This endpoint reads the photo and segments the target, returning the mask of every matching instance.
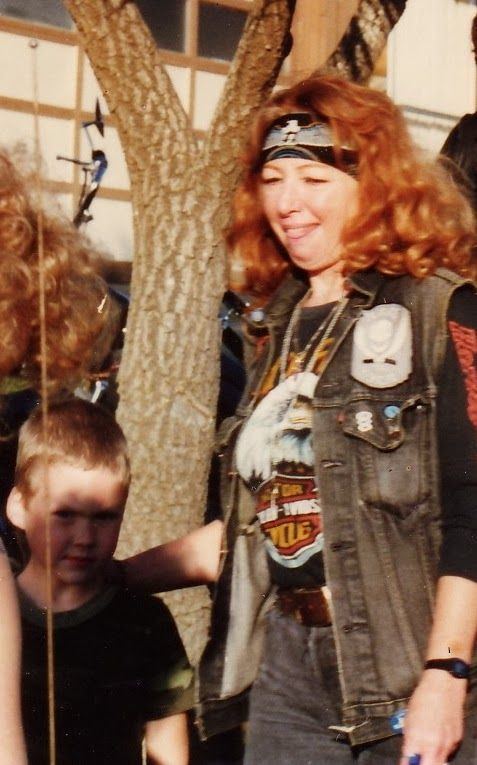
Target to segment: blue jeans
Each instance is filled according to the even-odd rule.
[[[329,730],[329,726],[340,724],[340,708],[341,700],[336,655],[331,627],[304,627],[288,616],[283,616],[275,607],[269,614],[261,668],[252,690],[244,765],[351,765],[356,762],[362,765],[398,765],[402,743],[402,736],[396,736],[352,749],[340,734]],[[477,761],[477,736],[474,716],[473,733],[468,728],[468,734],[459,752],[452,761],[453,765],[474,765]]]

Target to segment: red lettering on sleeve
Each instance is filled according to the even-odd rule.
[[[449,321],[449,327],[461,369],[462,369],[467,396],[467,413],[472,424],[477,428],[477,330],[463,326],[453,321]]]

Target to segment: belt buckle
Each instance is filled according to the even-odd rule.
[[[297,606],[293,608],[291,614],[295,620],[299,623],[303,625],[305,624],[306,626],[306,620],[304,619],[303,610],[303,606],[297,605]]]
[[[305,626],[329,626],[331,623],[331,616],[328,601],[328,593],[326,587],[317,587],[312,590],[305,588],[300,588],[278,591],[278,603],[281,611],[286,615],[290,615],[299,623]]]

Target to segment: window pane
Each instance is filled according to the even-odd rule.
[[[243,30],[247,16],[247,12],[207,3],[200,3],[199,10],[199,31],[198,52],[202,57],[226,60],[232,60]]]
[[[61,0],[41,0],[41,2],[30,0],[0,0],[0,13],[29,21],[38,22],[60,27],[67,28],[72,28],[72,21]]]
[[[161,48],[182,52],[185,45],[185,0],[136,0],[136,3],[145,21],[148,25],[157,44]]]

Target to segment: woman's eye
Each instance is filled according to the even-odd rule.
[[[262,176],[261,181],[262,184],[267,185],[276,183],[281,179],[277,176]]]
[[[314,185],[322,184],[326,182],[325,179],[312,176],[308,176],[304,178],[305,182],[309,184]]]

